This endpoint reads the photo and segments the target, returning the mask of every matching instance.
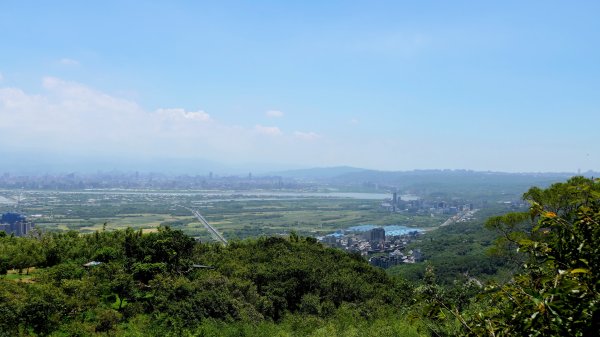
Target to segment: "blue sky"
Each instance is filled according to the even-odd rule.
[[[136,1],[66,2],[4,1],[0,6],[0,153],[16,152],[63,157],[93,156],[134,160],[153,158],[185,158],[251,166],[259,163],[290,167],[348,165],[389,170],[444,168],[509,171],[553,171],[600,170],[600,19],[600,2],[519,1],[511,2],[410,1],[216,1]]]

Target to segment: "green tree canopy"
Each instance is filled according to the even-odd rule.
[[[532,203],[528,213],[515,213],[490,219],[486,225],[501,232],[501,244],[515,249],[523,258],[523,269],[512,281],[504,285],[496,285],[488,289],[491,293],[482,297],[481,303],[488,303],[488,309],[477,312],[469,323],[468,335],[511,336],[596,336],[600,328],[600,269],[600,180],[575,177],[566,182],[555,184],[546,189],[532,188],[524,194],[524,199]]]

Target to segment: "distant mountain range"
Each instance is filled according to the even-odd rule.
[[[562,178],[576,175],[576,173],[570,172],[521,172],[517,173],[490,171],[458,170],[442,169],[399,171],[387,171],[367,169],[347,166],[338,166],[334,167],[325,167],[302,169],[289,170],[271,173],[269,174],[283,177],[303,179],[334,179],[338,180],[355,179],[379,181],[385,181],[403,178],[421,178],[426,177],[429,179],[434,178],[445,179],[449,177],[470,177],[482,180],[487,180],[492,177],[511,177],[511,179],[518,177],[529,178],[533,177],[542,178]],[[591,171],[580,174],[590,176],[599,173]]]
[[[423,170],[401,171],[383,171],[364,169],[353,167],[342,166],[336,167],[293,170],[273,173],[282,177],[317,183],[335,185],[372,187],[377,186],[382,188],[392,189],[396,188],[400,189],[431,190],[448,188],[470,190],[513,190],[517,189],[524,190],[531,186],[547,186],[556,182],[564,181],[577,174],[568,172],[536,172],[514,173],[465,170]],[[589,177],[598,176],[598,173],[589,171],[581,174]]]
[[[279,176],[285,178],[321,183],[346,184],[359,184],[366,183],[402,186],[424,183],[457,184],[517,182],[528,183],[543,181],[561,181],[576,174],[567,172],[561,173],[512,173],[464,170],[423,170],[401,171],[384,171],[347,166],[290,169],[293,165],[281,165],[262,163],[227,164],[196,158],[161,158],[147,157],[129,158],[94,154],[80,155],[71,155],[28,152],[29,153],[0,151],[0,161],[4,164],[0,169],[0,173],[7,172],[18,174],[31,174],[64,173],[77,172],[82,173],[105,172],[153,172],[171,175],[206,175],[210,172],[220,175],[239,175],[244,176],[251,172],[257,176]],[[590,171],[582,174],[589,177],[600,175],[599,173]]]
[[[380,172],[377,171],[353,167],[347,166],[337,166],[335,167],[316,168],[300,169],[290,170],[272,173],[274,175],[283,177],[287,178],[304,179],[329,179],[341,176],[347,174],[370,172]]]

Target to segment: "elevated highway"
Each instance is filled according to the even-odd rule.
[[[224,245],[227,245],[228,243],[224,236],[220,233],[212,226],[208,223],[206,219],[201,215],[199,211],[180,205],[177,205],[193,213],[195,217],[199,220],[208,231],[213,239],[214,239],[220,242]]]

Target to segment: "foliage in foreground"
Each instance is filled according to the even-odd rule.
[[[513,277],[512,281],[503,285],[489,285],[476,304],[488,310],[475,310],[465,324],[467,335],[511,336],[518,335],[539,336],[596,336],[600,328],[600,181],[576,177],[565,183],[554,184],[547,189],[531,188],[523,197],[532,204],[528,213],[513,213],[489,219],[487,225],[503,234],[499,242],[505,249],[517,251],[524,257],[523,271]]]
[[[599,291],[600,237],[600,181],[576,177],[565,183],[555,184],[546,189],[532,188],[523,197],[531,203],[530,211],[490,218],[485,226],[498,233],[496,252],[513,261],[518,268],[505,284],[489,283],[483,288],[471,280],[437,283],[434,269],[428,267],[422,278],[414,284],[389,276],[360,257],[324,247],[311,238],[301,238],[294,234],[287,238],[272,237],[233,242],[228,247],[198,243],[181,232],[165,228],[147,235],[131,230],[98,233],[80,236],[76,233],[49,234],[34,238],[0,237],[0,275],[12,267],[26,274],[32,266],[38,267],[34,276],[19,281],[0,278],[0,336],[86,336],[94,334],[124,336],[345,336],[595,336],[600,329]],[[99,266],[84,268],[83,264],[91,260],[103,262]]]
[[[292,235],[288,238],[275,237],[233,242],[226,247],[199,243],[175,230],[161,228],[158,232],[144,235],[132,230],[96,233],[92,235],[50,234],[37,238],[0,237],[0,258],[7,267],[21,269],[24,274],[30,265],[40,267],[28,283],[0,278],[0,336],[49,335],[64,336],[102,334],[133,335],[331,335],[364,335],[374,331],[381,335],[419,334],[418,324],[400,321],[393,324],[383,323],[400,316],[410,300],[411,287],[387,276],[384,271],[372,267],[361,257],[324,247],[313,239]],[[82,264],[93,260],[103,263],[87,268]]]

